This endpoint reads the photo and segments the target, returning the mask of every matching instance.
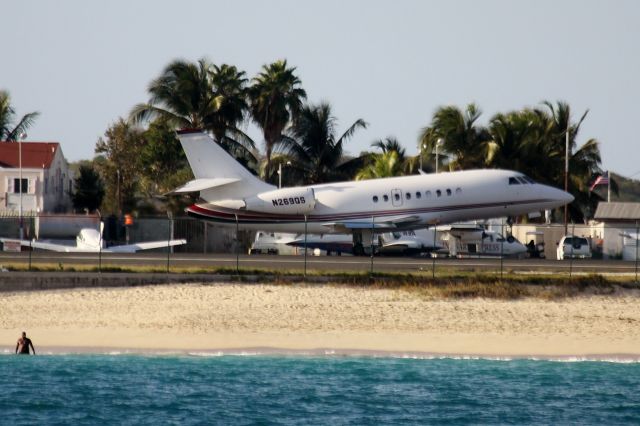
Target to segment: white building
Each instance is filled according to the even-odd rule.
[[[603,253],[605,257],[621,258],[625,260],[635,260],[637,253],[638,228],[640,227],[640,203],[628,202],[599,202],[594,218],[601,223],[603,238],[604,240]]]
[[[7,216],[19,215],[20,201],[22,197],[22,210],[24,216],[33,216],[39,213],[64,213],[72,210],[71,194],[73,187],[73,177],[59,143],[55,142],[0,142],[0,214]],[[20,144],[22,153],[21,166],[19,156]],[[22,169],[22,182],[20,182],[20,169]]]

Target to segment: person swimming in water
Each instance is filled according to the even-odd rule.
[[[16,347],[16,354],[23,354],[30,355],[30,351],[30,347],[34,356],[35,354],[35,349],[32,343],[31,339],[30,339],[26,336],[26,332],[22,331],[22,337],[18,339]]]

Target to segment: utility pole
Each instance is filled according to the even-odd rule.
[[[23,181],[22,158],[22,144],[24,139],[26,139],[27,135],[26,133],[21,133],[18,138],[19,152],[19,229],[19,234],[21,241],[24,237],[23,212]]]
[[[564,188],[565,192],[568,192],[568,186],[569,164],[569,142],[570,134],[569,123],[568,119],[567,124],[565,143],[565,165],[564,184]],[[568,217],[568,204],[565,204],[564,209],[564,234],[567,235]]]

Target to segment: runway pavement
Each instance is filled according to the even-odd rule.
[[[165,269],[168,262],[170,268],[236,268],[273,270],[302,271],[305,266],[304,256],[262,255],[204,254],[172,254],[168,257],[166,253],[106,254],[81,253],[26,252],[18,253],[0,252],[0,264],[31,264],[32,266],[57,264],[61,266],[80,265],[89,265],[98,266],[99,262],[104,266],[147,266]],[[394,257],[373,257],[373,270],[377,272],[405,272],[432,271],[435,265],[436,270],[441,269],[465,271],[500,271],[502,266],[504,272],[528,272],[551,273],[555,272],[600,273],[624,273],[635,274],[636,263],[616,260],[563,260],[525,259],[467,258],[461,259]],[[335,256],[308,256],[306,262],[308,271],[356,271],[369,272],[372,267],[371,257]]]

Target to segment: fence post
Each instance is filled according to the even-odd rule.
[[[304,216],[305,223],[304,238],[304,270],[303,275],[306,280],[307,270],[307,232],[308,218],[306,214]]]
[[[204,221],[203,222],[204,229],[203,232],[203,237],[204,235],[203,242],[203,254],[207,254],[207,250],[208,234],[208,222]]]
[[[30,246],[29,254],[29,258],[28,271],[31,271],[32,261],[32,239],[30,239],[29,242],[29,248]]]
[[[370,276],[374,275],[373,274],[374,258],[374,236],[375,222],[375,218],[376,217],[372,216],[371,230],[371,234],[370,249],[371,250],[370,257]]]
[[[99,228],[99,264],[98,266],[99,274],[101,274],[101,257],[103,241],[103,232],[104,228],[100,212],[98,210],[99,222],[98,226]]]
[[[501,229],[501,237],[502,235],[501,243],[500,264],[500,279],[502,282],[503,278],[503,272],[504,252],[504,242],[505,238],[504,227],[504,218],[502,218]]]
[[[170,261],[171,247],[170,243],[173,236],[173,222],[172,213],[169,211],[167,214],[169,222],[169,236],[167,242],[167,259],[166,270],[167,276],[170,272]]]
[[[635,240],[636,244],[635,257],[635,282],[638,283],[638,245],[640,236],[639,233],[639,224],[637,219],[636,221],[636,231]]]
[[[432,255],[432,278],[435,279],[435,274],[436,262],[437,254],[434,252]],[[436,251],[438,250],[435,250],[436,245],[437,233],[437,225],[434,225],[434,237],[433,242],[434,250]]]
[[[572,237],[571,252],[570,259],[569,276],[570,280],[572,277],[572,267],[574,255],[575,233],[575,224],[572,220]],[[563,251],[564,253],[564,249],[563,247]]]
[[[239,245],[240,247],[239,240],[239,223],[238,216],[239,215],[235,214],[236,226],[236,272],[238,276],[239,274]]]

